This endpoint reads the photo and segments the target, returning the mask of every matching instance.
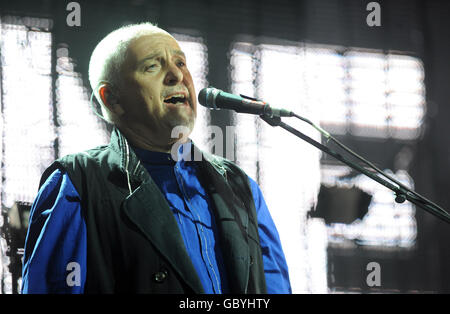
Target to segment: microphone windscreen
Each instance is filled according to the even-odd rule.
[[[204,106],[208,108],[215,109],[219,109],[216,102],[216,98],[222,93],[224,92],[220,90],[213,87],[203,88],[199,93],[198,98],[199,103]]]
[[[206,106],[207,106],[207,100],[206,102],[207,98],[206,100],[207,94],[207,88],[203,88],[202,91],[201,89],[198,95],[198,100],[201,105]]]

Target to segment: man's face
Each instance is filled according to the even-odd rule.
[[[122,123],[132,127],[146,135],[150,130],[154,137],[160,137],[161,141],[167,140],[167,136],[171,134],[173,128],[177,126],[185,126],[192,130],[195,122],[197,101],[193,81],[190,73],[186,65],[186,58],[175,39],[166,34],[153,34],[140,37],[132,42],[128,48],[125,60],[121,70],[124,80],[120,93],[119,99],[124,108],[125,112],[122,118]]]

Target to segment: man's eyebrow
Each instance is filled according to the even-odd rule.
[[[185,58],[186,58],[186,57],[185,53],[181,50],[173,50],[172,52],[175,54],[180,55]]]
[[[139,61],[138,62],[138,66],[142,65],[145,62],[149,60],[155,59],[157,57],[161,55],[161,52],[155,52],[147,56]],[[187,58],[182,50],[172,50],[172,52],[173,54],[182,56],[183,58]]]
[[[139,60],[137,65],[139,66],[145,62],[149,60],[154,59],[160,55],[160,52],[156,52],[154,53],[153,53],[140,60]]]

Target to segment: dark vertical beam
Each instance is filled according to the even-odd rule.
[[[424,52],[423,57],[425,72],[425,77],[427,112],[425,119],[425,132],[417,148],[417,153],[415,157],[412,176],[416,182],[416,190],[448,211],[450,210],[450,181],[449,177],[450,167],[450,151],[448,143],[448,134],[450,134],[450,125],[448,121],[450,116],[450,91],[446,83],[450,74],[450,65],[447,60],[450,53],[450,23],[446,17],[450,14],[450,3],[443,1],[430,1],[421,0],[419,4],[421,9],[423,28]],[[450,253],[448,240],[450,236],[450,225],[418,209],[416,213],[418,228],[418,256],[421,267],[421,279],[427,290],[450,293],[450,270],[448,266],[450,259]]]
[[[56,93],[57,85],[56,85],[58,76],[56,67],[57,63],[57,47],[60,36],[60,32],[65,28],[61,23],[61,16],[63,11],[62,5],[66,3],[59,1],[53,0],[52,10],[53,22],[52,28],[50,29],[51,33],[51,89],[52,97],[51,95],[52,108],[53,126],[55,134],[56,135],[53,143],[54,155],[54,160],[60,157],[59,147],[60,145],[58,133],[60,125],[58,119],[57,97]],[[65,21],[65,17],[63,20]]]
[[[57,104],[56,89],[57,74],[56,69],[56,44],[55,46],[56,41],[56,37],[53,31],[51,33],[51,39],[52,43],[51,48],[51,91],[52,95],[51,99],[52,105],[52,118],[54,131],[56,135],[53,142],[54,158],[55,159],[59,158],[59,136],[57,136],[59,127]]]
[[[208,66],[209,70],[207,78],[209,85],[221,89],[225,91],[229,91],[231,84],[229,73],[229,50],[233,38],[231,33],[226,31],[227,27],[221,15],[224,6],[229,6],[230,4],[226,2],[206,2],[205,0],[204,5],[207,11],[211,13],[206,18],[207,26],[205,36],[205,40],[208,50]],[[226,157],[226,126],[231,125],[232,113],[226,110],[221,110],[217,111],[211,111],[211,125],[217,126],[221,128],[223,136],[223,153]]]

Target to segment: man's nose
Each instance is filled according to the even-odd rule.
[[[183,79],[183,74],[176,64],[172,63],[170,63],[169,66],[168,71],[165,78],[164,83],[167,85],[175,85],[182,81]]]

